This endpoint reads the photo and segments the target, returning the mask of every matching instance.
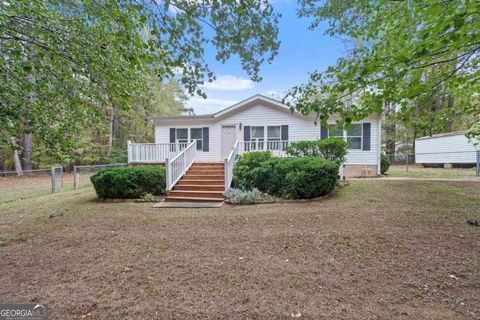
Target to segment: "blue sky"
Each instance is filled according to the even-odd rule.
[[[215,112],[256,94],[278,97],[282,97],[287,90],[294,86],[305,82],[308,78],[308,73],[316,69],[325,70],[329,65],[333,65],[345,52],[345,46],[340,39],[330,37],[323,34],[326,29],[327,25],[321,25],[314,31],[308,30],[309,20],[304,18],[300,19],[295,15],[296,2],[287,0],[275,0],[274,6],[276,10],[282,14],[279,29],[279,36],[281,43],[279,53],[271,64],[262,65],[260,74],[264,79],[260,82],[252,82],[242,69],[238,59],[234,58],[222,64],[214,60],[214,51],[207,48],[207,61],[217,77],[217,81],[211,84],[206,84],[203,88],[209,98],[205,100],[198,97],[191,98],[188,104],[194,108],[196,114],[206,114]]]

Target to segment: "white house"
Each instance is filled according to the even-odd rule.
[[[469,141],[465,135],[466,131],[460,131],[454,132],[433,135],[419,138],[415,140],[415,162],[421,164],[427,165],[440,164],[475,164],[477,161],[477,149],[473,143]]]
[[[188,116],[168,116],[154,117],[155,129],[155,144],[129,144],[129,163],[164,162],[166,158],[171,159],[190,142],[195,142],[195,162],[223,162],[232,151],[232,147],[236,146],[238,153],[242,153],[246,151],[269,150],[276,156],[283,156],[285,147],[291,142],[296,141],[322,139],[329,136],[342,137],[352,143],[343,170],[344,177],[363,176],[374,176],[380,174],[380,151],[381,115],[373,115],[353,124],[350,130],[337,129],[334,124],[337,117],[331,117],[328,122],[333,124],[327,128],[314,124],[315,116],[305,116],[297,112],[292,113],[289,107],[276,100],[259,95],[258,94],[218,112],[213,114]]]

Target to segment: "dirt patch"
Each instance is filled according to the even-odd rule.
[[[341,189],[336,196],[316,202],[274,204],[251,206],[226,206],[216,209],[157,209],[146,203],[104,203],[94,200],[93,191],[48,197],[49,201],[26,200],[13,206],[0,206],[0,222],[9,225],[9,232],[27,232],[27,241],[15,241],[0,249],[0,299],[5,302],[35,302],[47,304],[52,319],[79,318],[95,319],[329,319],[480,319],[480,249],[480,230],[465,224],[467,218],[479,218],[480,189],[477,183],[414,181],[355,181],[349,186]],[[32,211],[33,218],[45,221],[41,228],[29,228],[14,219],[21,210]],[[46,217],[50,211],[65,212],[53,220]],[[28,225],[28,219],[23,212],[24,222]]]

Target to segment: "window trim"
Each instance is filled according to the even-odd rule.
[[[175,128],[175,139],[176,143],[187,143],[188,145],[189,137],[189,128]],[[185,139],[183,138],[179,139],[178,130],[187,130],[187,138]]]
[[[250,126],[250,140],[253,141],[264,141],[265,139],[265,134],[266,134],[265,130],[265,126],[261,126],[259,125],[257,126]],[[253,128],[262,128],[263,130],[263,136],[260,138],[254,138],[253,135]]]
[[[195,140],[196,141],[201,140],[202,141],[201,146],[201,148],[198,147],[198,143],[196,142],[196,150],[199,151],[203,151],[204,140],[203,131],[203,127],[192,127],[190,128],[189,129],[189,141],[191,142]],[[192,129],[199,129],[201,133],[201,139],[193,138],[192,137]]]
[[[332,124],[328,124],[327,129],[328,127],[328,137],[337,138],[342,138],[346,141],[348,141],[348,138],[360,138],[360,148],[351,148],[350,146],[346,149],[351,150],[363,150],[363,142],[364,136],[363,127],[363,123],[359,122],[360,123],[352,123],[352,125],[360,125],[361,129],[361,135],[359,136],[350,136],[348,135],[348,131],[343,128],[343,135],[341,136],[331,136],[330,133],[330,126],[338,126],[334,123]]]
[[[282,126],[280,125],[270,125],[265,127],[267,127],[266,133],[267,139],[267,141],[282,141]],[[268,128],[275,128],[273,127],[279,128],[279,136],[274,138],[270,138],[268,135]]]

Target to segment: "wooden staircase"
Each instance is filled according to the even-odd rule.
[[[224,200],[223,194],[225,190],[224,163],[193,163],[192,165],[186,173],[177,183],[165,198],[165,201],[202,202],[220,202]]]

